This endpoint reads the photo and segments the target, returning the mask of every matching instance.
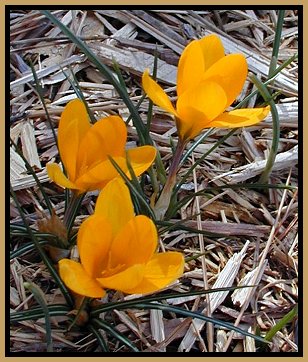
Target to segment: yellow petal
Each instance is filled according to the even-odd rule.
[[[67,178],[63,173],[59,165],[55,163],[50,163],[52,164],[47,164],[46,167],[49,178],[57,184],[65,188],[74,189],[78,189],[82,191],[76,184],[67,179]]]
[[[78,232],[77,243],[78,249],[80,256],[81,263],[88,275],[94,278],[100,276],[102,271],[107,268],[108,262],[108,257],[112,239],[112,231],[111,226],[107,220],[102,216],[94,214],[86,219],[81,225]]]
[[[224,90],[227,96],[227,101],[226,108],[232,104],[242,89],[245,81],[247,77],[248,70],[247,63],[245,57],[241,54],[231,54],[222,58],[212,65],[205,73],[202,79],[205,80],[210,80],[215,82],[219,84]]]
[[[192,107],[187,106],[183,112],[183,118],[179,119],[176,119],[176,122],[179,136],[183,141],[190,140],[196,137],[204,128],[209,127],[210,121],[202,112]]]
[[[203,53],[204,63],[204,71],[208,70],[212,65],[225,56],[223,44],[218,36],[214,34],[211,34],[200,39],[198,42],[201,48]]]
[[[198,85],[205,70],[205,65],[204,61],[203,52],[198,40],[194,40],[187,45],[181,55],[178,66],[177,75],[177,93],[179,97],[183,92],[191,87],[194,87]]]
[[[74,261],[69,259],[63,259],[59,261],[59,270],[60,276],[63,281],[67,287],[76,293],[81,295],[93,298],[99,298],[103,297],[106,293],[101,286],[96,280],[91,278],[86,272],[80,263]]]
[[[148,262],[156,250],[158,242],[158,237],[155,225],[151,219],[143,215],[138,215],[129,221],[121,230],[112,243],[110,251],[110,267],[114,268],[118,265],[123,265],[130,266],[136,264],[144,264]]]
[[[266,106],[268,107],[262,108],[240,109],[228,112],[226,112],[219,116],[210,123],[210,127],[225,128],[233,128],[249,126],[256,124],[262,121],[268,114],[270,110],[270,106]]]
[[[188,139],[192,139],[200,133],[204,128],[208,127],[211,120],[215,118],[224,111],[227,100],[224,90],[216,83],[208,81],[204,81],[199,83],[199,84],[196,88],[187,90],[178,98],[177,107],[179,117],[176,121],[179,135],[182,140]]]
[[[121,177],[120,175],[110,161],[106,160],[98,164],[94,167],[90,169],[81,176],[76,180],[76,185],[81,188],[88,190],[88,191],[102,188],[110,181],[115,178]],[[138,176],[149,168],[155,158],[156,154],[156,149],[151,146],[143,146],[137,148],[131,149],[127,151],[127,156],[129,157],[131,165],[137,177]],[[122,157],[112,157],[113,159],[127,176],[130,178],[128,170],[126,158]]]
[[[163,109],[168,112],[176,115],[176,111],[167,95],[159,85],[150,77],[149,72],[147,69],[143,74],[142,79],[142,86],[144,90],[148,96],[153,102],[155,104]]]
[[[123,156],[125,152],[125,147],[127,136],[127,129],[124,121],[118,116],[109,116],[98,121],[91,127],[85,135],[80,145],[77,159],[77,163],[79,171],[79,177],[83,171],[107,159],[107,155],[110,155],[114,157],[119,156]]]
[[[191,88],[183,93],[178,99],[177,104],[177,109],[179,118],[187,121],[196,122],[192,118],[186,108],[189,107],[196,109],[204,114],[205,118],[209,120],[213,119],[223,112],[226,106],[227,98],[225,93],[222,87],[218,84],[214,82],[210,81],[201,81],[196,88]]]
[[[129,267],[123,271],[107,277],[97,278],[97,280],[104,288],[108,288],[124,292],[128,288],[134,288],[138,284],[139,284],[143,277],[145,266],[143,265],[134,265]]]
[[[182,254],[177,252],[167,252],[165,253],[161,253],[155,254],[151,260],[147,264],[145,269],[144,276],[143,280],[137,285],[133,288],[124,290],[127,294],[141,294],[154,292],[166,287],[177,279],[182,276],[184,267],[184,259]]]
[[[76,170],[77,156],[79,146],[82,139],[90,127],[90,125],[87,112],[83,102],[78,99],[75,99],[67,104],[64,110],[61,115],[58,131],[58,142],[60,153],[61,159],[64,165],[67,172],[68,176],[71,181],[75,181],[76,174]]]
[[[76,185],[89,191],[98,189],[102,189],[109,181],[115,178],[120,176],[115,168],[108,159],[100,163],[94,167],[90,169],[76,180]],[[127,169],[126,160],[124,157],[113,157],[114,160],[125,173],[127,173]]]
[[[100,193],[96,202],[95,210],[95,214],[103,217],[109,222],[112,227],[112,231],[113,235],[119,232],[128,222],[130,220],[134,217],[134,210],[129,191],[127,187],[122,179],[117,178],[109,182],[103,189]]]
[[[130,149],[127,150],[127,157],[133,169],[136,176],[139,176],[149,168],[155,159],[156,155],[156,150],[154,147],[150,146],[143,146],[139,147]],[[126,176],[130,177],[129,172]]]
[[[181,55],[178,66],[177,81],[177,93],[179,97],[183,92],[191,87],[197,86],[201,79],[205,71],[221,58],[224,57],[224,49],[221,40],[215,34],[206,36],[199,40],[195,40],[188,44]]]

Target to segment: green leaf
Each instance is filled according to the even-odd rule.
[[[46,301],[45,302],[45,297],[42,290],[36,285],[33,283],[28,282],[24,282],[24,287],[30,291],[33,295],[36,300],[39,304],[42,309],[43,314],[44,312],[45,324],[46,336],[47,352],[53,352],[53,346],[51,330],[51,324],[49,312]]]
[[[134,346],[134,345],[129,339],[119,332],[113,327],[108,323],[100,319],[92,319],[91,322],[91,324],[104,330],[109,334],[116,338],[119,342],[125,345],[129,348],[134,352],[139,352],[138,348]]]
[[[127,93],[127,91],[115,77],[110,69],[102,63],[100,61],[85,43],[79,38],[73,34],[69,28],[62,23],[52,14],[47,10],[40,10],[43,15],[44,15],[52,22],[61,29],[61,30],[69,39],[73,41],[76,45],[88,58],[97,68],[103,75],[114,87],[122,99],[132,115],[133,122],[138,134],[140,141],[142,145],[146,144],[146,141],[150,142],[150,139],[147,139],[146,134],[146,128],[138,112]]]
[[[144,297],[140,297],[132,300],[119,302],[108,303],[102,306],[97,307],[92,309],[90,316],[92,317],[96,317],[105,312],[114,310],[115,309],[120,310],[132,308],[141,303],[145,303],[156,302],[163,300],[178,298],[184,298],[186,297],[200,295],[200,296],[213,293],[225,291],[232,291],[236,289],[250,288],[254,286],[237,286],[235,287],[225,287],[206,290],[196,290],[187,292],[177,293],[162,293]]]
[[[264,170],[260,176],[259,183],[264,183],[268,182],[268,179],[275,161],[278,150],[280,134],[280,125],[278,112],[275,104],[267,88],[256,76],[252,75],[251,79],[258,89],[260,93],[266,102],[270,105],[271,109],[272,118],[273,126],[273,137],[271,147],[266,164]]]
[[[87,112],[92,124],[96,123],[96,119],[87,102],[86,101],[82,91],[79,85],[79,83],[72,69],[69,67],[71,74],[74,80],[74,81],[68,76],[64,69],[61,68],[64,75],[71,85],[75,92],[77,96],[83,103],[87,111]]]
[[[99,328],[98,328],[90,323],[88,323],[87,326],[88,330],[95,336],[103,352],[109,352],[109,349],[105,340],[104,339],[104,338],[99,331]]]
[[[139,204],[138,205],[139,210],[144,210],[144,213],[151,216],[153,220],[155,220],[155,216],[152,209],[147,201],[142,191],[141,193],[138,186],[137,188],[126,175],[120,167],[116,162],[110,155],[108,158],[112,164],[126,183],[131,192],[131,193],[136,197],[132,200],[136,202],[138,199]]]
[[[185,316],[187,317],[196,318],[213,324],[214,325],[222,327],[252,338],[258,341],[264,343],[268,343],[264,339],[256,335],[250,333],[230,323],[211,317],[205,315],[197,312],[193,312],[188,310],[173,306],[155,303],[142,303],[134,306],[135,308],[140,309],[156,309]]]
[[[297,316],[298,312],[298,305],[297,305],[290,311],[279,321],[269,330],[264,338],[267,341],[271,341],[275,334],[283,328],[289,323]]]
[[[48,257],[42,245],[40,244],[32,230],[28,224],[27,220],[20,205],[18,201],[15,193],[12,187],[12,185],[10,185],[10,191],[13,199],[19,211],[21,217],[30,237],[47,268],[62,292],[64,297],[69,305],[73,307],[74,303],[73,300],[68,290],[62,281],[55,269],[53,264]]]
[[[53,209],[53,208],[49,199],[49,198],[46,193],[43,186],[42,185],[35,172],[31,166],[28,161],[24,156],[23,154],[13,140],[10,137],[10,141],[14,147],[19,156],[20,156],[25,164],[26,167],[28,172],[32,175],[40,191],[41,192],[50,215],[52,215]]]
[[[19,311],[10,313],[10,323],[15,323],[28,320],[36,320],[44,317],[44,313],[41,307],[42,306],[38,307],[34,307],[27,310]],[[47,305],[48,311],[50,317],[57,316],[67,316],[68,312],[71,310],[69,306],[60,304],[56,304],[52,305]]]
[[[284,9],[278,11],[278,16],[277,25],[275,31],[275,36],[273,45],[272,56],[269,69],[268,78],[272,77],[271,76],[274,72],[277,66],[277,61],[279,53],[279,49],[281,40],[281,37],[283,26],[285,11]]]

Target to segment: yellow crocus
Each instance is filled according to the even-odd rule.
[[[148,69],[143,73],[142,80],[143,89],[154,103],[175,116],[179,137],[184,142],[194,138],[205,128],[215,127],[222,128],[233,128],[253,125],[264,119],[269,111],[269,107],[262,108],[242,109],[224,112],[232,104],[241,91],[248,74],[248,67],[245,57],[241,54],[233,54],[225,55],[223,45],[219,37],[215,35],[208,35],[199,40],[194,40],[186,46],[179,60],[177,75],[177,97],[176,109],[172,104],[166,93],[150,76]]]
[[[63,173],[59,165],[55,163],[47,164],[47,169],[48,175],[54,182],[63,187],[78,190],[79,193],[100,189],[105,186],[108,182],[119,175],[107,156],[112,157],[125,173],[129,176],[129,172],[127,166],[126,157],[128,158],[137,177],[149,168],[152,163],[156,155],[156,149],[151,146],[144,146],[130,149],[126,151],[125,146],[127,138],[127,129],[125,124],[121,117],[117,116],[111,116],[100,119],[93,125],[90,124],[86,108],[81,100],[76,99],[69,102],[62,113],[59,124],[58,131],[58,145],[61,159],[67,173],[67,178]]]
[[[134,216],[133,206],[128,189],[122,179],[114,179],[107,184],[98,197],[94,213],[83,222],[78,232],[77,243],[80,258],[80,262],[69,259],[62,259],[59,263],[59,273],[66,286],[79,295],[97,298],[104,297],[106,289],[114,289],[130,294],[140,294],[154,292],[163,288],[174,281],[183,274],[184,260],[182,253],[176,252],[157,253],[158,237],[156,228],[152,220],[143,215]]]

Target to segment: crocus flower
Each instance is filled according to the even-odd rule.
[[[47,164],[47,171],[49,176],[54,182],[63,187],[78,190],[79,193],[100,189],[105,186],[108,182],[119,175],[107,156],[111,156],[125,173],[129,176],[126,159],[126,155],[137,177],[149,168],[155,158],[156,150],[153,146],[144,146],[130,149],[125,152],[125,146],[127,138],[127,132],[126,125],[120,116],[110,116],[99,120],[93,125],[90,124],[85,106],[82,101],[75,99],[67,104],[61,116],[58,129],[58,145],[61,158],[67,173],[67,178],[57,163]]]
[[[269,107],[248,109],[241,109],[225,112],[227,108],[231,105],[242,90],[248,71],[246,59],[242,54],[235,54],[225,55],[221,40],[215,35],[210,35],[198,40],[194,40],[184,49],[179,61],[177,75],[177,97],[176,109],[172,104],[166,93],[150,76],[148,69],[144,73],[142,79],[143,88],[153,103],[175,116],[179,136],[182,141],[187,141],[194,138],[205,128],[213,127],[226,128],[233,128],[253,125],[264,119],[269,111]]]
[[[77,246],[80,258],[80,262],[69,259],[63,259],[59,261],[59,271],[62,279],[69,289],[80,295],[96,298],[100,298],[105,295],[105,289],[114,289],[130,294],[140,294],[154,292],[165,287],[182,275],[184,263],[183,255],[178,252],[170,252],[158,253],[158,235],[153,221],[144,215],[134,216],[133,206],[128,189],[122,179],[114,179],[107,184],[98,196],[94,214],[89,217],[81,224],[77,238]]]

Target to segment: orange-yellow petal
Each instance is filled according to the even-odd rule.
[[[55,163],[51,163],[46,165],[47,173],[50,179],[56,183],[57,184],[65,188],[74,189],[78,189],[82,191],[84,191],[77,186],[77,185],[69,180],[64,174],[61,169],[59,165]]]
[[[76,180],[76,185],[89,191],[98,189],[102,189],[109,181],[115,178],[120,176],[115,168],[108,159],[100,163],[94,167],[90,169]],[[114,160],[124,172],[127,172],[126,158],[122,157],[113,157]]]
[[[262,108],[240,109],[224,113],[219,116],[210,123],[210,127],[225,128],[233,128],[249,126],[256,124],[262,121],[268,114],[270,110],[269,106]]]
[[[76,180],[76,185],[89,191],[102,188],[111,180],[115,178],[120,176],[116,169],[108,159],[96,165],[95,167],[91,168]],[[156,149],[151,146],[142,146],[127,151],[127,154],[130,160],[131,165],[134,171],[136,176],[138,176],[149,168],[155,158],[156,154]],[[127,162],[125,157],[112,157],[113,159],[121,169],[130,179],[130,175],[128,171]]]
[[[149,74],[149,70],[147,70],[143,73],[142,80],[142,86],[145,92],[148,96],[153,102],[153,103],[170,113],[176,115],[176,111],[173,106],[169,98],[162,88],[157,84],[157,82],[152,79]]]
[[[215,118],[224,111],[227,100],[224,90],[216,83],[208,81],[202,81],[196,88],[187,90],[178,98],[177,107],[179,118],[176,119],[179,135],[182,140],[188,139],[192,139],[198,135],[203,129],[208,127],[211,120]]]
[[[89,297],[94,298],[99,298],[103,297],[106,293],[102,288],[100,284],[94,279],[89,276],[84,269],[81,264],[72,260],[68,259],[63,259],[59,261],[59,270],[60,276],[63,281],[69,289],[80,295]]]
[[[134,210],[129,191],[123,180],[119,178],[116,178],[108,183],[103,189],[100,193],[96,202],[95,210],[95,214],[103,217],[108,221],[112,228],[113,235],[119,232],[134,216]]]
[[[85,107],[82,101],[76,99],[69,102],[62,113],[61,116],[58,129],[58,142],[61,159],[64,165],[68,175],[68,177],[71,181],[75,181],[76,173],[76,168],[78,149],[81,141],[88,130],[91,127],[88,119],[88,115]]]
[[[86,219],[81,225],[78,232],[77,243],[81,263],[88,275],[93,278],[100,276],[102,271],[107,268],[109,252],[112,239],[112,231],[111,226],[107,220],[102,216],[94,214]]]
[[[198,42],[201,48],[203,53],[204,63],[204,71],[208,70],[212,65],[225,56],[224,49],[221,39],[216,35],[215,34],[211,34],[200,39]]]
[[[134,265],[120,272],[113,275],[108,276],[99,278],[96,279],[104,288],[108,288],[124,292],[128,288],[133,288],[140,283],[143,277],[145,266],[140,264],[138,265]]]
[[[192,139],[199,135],[201,131],[205,128],[209,127],[210,121],[205,115],[204,113],[192,107],[186,107],[183,113],[183,118],[179,119],[176,119],[176,122],[179,136],[183,141]]]
[[[194,40],[186,46],[179,60],[177,78],[177,92],[178,96],[191,87],[197,86],[206,70],[221,58],[224,57],[224,49],[220,38],[213,34],[213,35],[206,36],[199,40]]]
[[[78,153],[77,162],[79,177],[83,172],[83,171],[107,159],[107,155],[111,155],[115,157],[124,155],[127,136],[127,129],[125,123],[121,117],[117,116],[109,116],[98,121],[91,127],[85,135],[80,145]]]
[[[158,237],[156,228],[152,220],[143,215],[138,215],[132,219],[126,224],[115,238],[112,243],[110,251],[110,265],[113,269],[118,265],[123,265],[130,266],[136,264],[145,264],[150,260],[156,249],[158,244]]]
[[[193,108],[203,113],[206,119],[211,120],[215,118],[224,111],[227,103],[227,97],[225,92],[223,88],[218,84],[214,82],[210,81],[201,81],[196,88],[191,88],[184,92],[178,99],[177,104],[177,108],[178,114],[180,119],[188,120],[192,123],[196,121],[191,117],[189,110],[188,112],[186,108]]]
[[[127,150],[127,157],[133,169],[136,176],[140,175],[148,169],[152,164],[155,159],[156,155],[156,150],[154,147],[146,145],[147,146],[142,146],[130,149]],[[130,177],[129,172],[126,176]]]
[[[151,260],[147,263],[144,274],[144,277],[140,283],[133,288],[128,288],[124,291],[129,294],[142,294],[147,293],[154,292],[166,287],[177,279],[183,274],[184,264],[184,258],[182,254],[177,252],[168,252],[164,253],[159,253],[155,254]]]
[[[216,82],[223,88],[227,96],[227,101],[226,108],[232,104],[242,89],[248,73],[248,68],[247,63],[245,57],[241,54],[231,54],[222,58],[212,65],[204,74],[202,79]]]

